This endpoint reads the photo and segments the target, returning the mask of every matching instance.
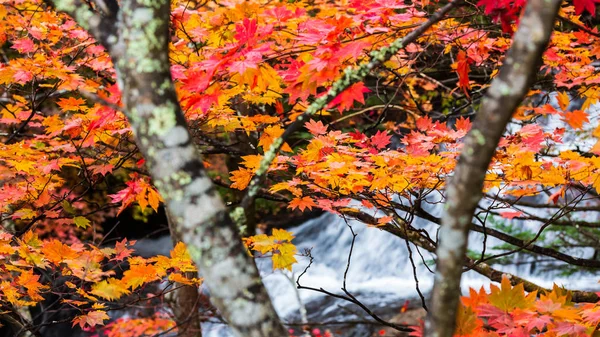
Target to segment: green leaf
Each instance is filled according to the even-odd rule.
[[[72,215],[76,213],[76,211],[73,207],[67,200],[63,200],[61,204],[63,208],[67,213],[72,214]]]
[[[85,229],[90,226],[90,222],[87,218],[80,216],[76,216],[78,217],[73,218],[73,220],[76,226],[81,228]]]

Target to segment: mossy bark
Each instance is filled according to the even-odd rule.
[[[252,259],[246,252],[238,231],[214,186],[205,173],[200,155],[193,143],[177,98],[170,74],[170,65],[168,52],[170,3],[165,0],[121,0],[118,9],[112,8],[100,13],[92,12],[83,1],[75,0],[55,0],[56,8],[70,14],[92,33],[107,49],[115,66],[118,84],[121,90],[125,113],[129,120],[138,146],[144,157],[154,183],[164,199],[175,231],[186,244],[193,260],[199,268],[211,295],[211,300],[221,313],[236,335],[245,337],[286,336],[287,332],[280,322]]]
[[[456,324],[456,314],[459,303],[461,276],[465,259],[468,235],[473,215],[482,195],[483,184],[487,170],[502,134],[513,113],[522,101],[537,74],[543,53],[548,43],[561,0],[530,0],[521,19],[511,47],[505,59],[504,64],[488,90],[470,131],[465,139],[464,146],[455,169],[454,176],[450,179],[446,188],[446,203],[436,253],[437,257],[435,281],[432,296],[432,304],[425,325],[425,337],[452,337]]]

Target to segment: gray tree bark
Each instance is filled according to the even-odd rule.
[[[286,336],[287,332],[280,322],[251,257],[247,255],[238,232],[212,182],[205,174],[200,154],[194,146],[176,95],[170,74],[170,65],[168,53],[170,2],[166,0],[121,0],[118,6],[116,0],[96,1],[101,12],[93,12],[82,0],[53,0],[56,8],[69,14],[83,27],[93,34],[106,48],[114,63],[124,106],[124,111],[130,122],[139,148],[144,156],[153,181],[164,199],[175,230],[187,246],[193,260],[198,267],[211,294],[211,301],[220,311],[236,335],[245,337]]]
[[[460,293],[460,283],[467,245],[468,234],[475,209],[481,198],[484,179],[487,170],[503,132],[513,113],[524,98],[537,74],[542,54],[548,43],[561,0],[529,0],[510,48],[499,73],[492,83],[486,94],[471,130],[466,137],[455,171],[446,188],[446,208],[439,234],[439,243],[436,251],[437,259],[435,281],[432,296],[432,304],[425,325],[425,337],[451,337],[455,330],[457,309]]]

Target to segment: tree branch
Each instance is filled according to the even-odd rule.
[[[403,220],[396,217],[393,223],[389,223],[382,225],[378,224],[378,219],[370,215],[352,208],[343,208],[337,210],[342,214],[353,217],[366,224],[372,225],[378,228],[410,242],[430,252],[435,254],[437,247],[435,243],[417,230],[407,225]],[[530,292],[536,291],[548,293],[552,291],[513,274],[507,273],[497,270],[485,263],[478,263],[474,260],[463,255],[462,261],[467,268],[471,269],[495,282],[501,282],[503,274],[510,279],[512,285],[523,284],[525,291]],[[582,291],[576,290],[567,290],[571,293],[573,302],[597,303],[600,298],[595,292]]]
[[[462,3],[463,0],[453,0],[438,11],[416,29],[412,31],[407,35],[394,41],[390,46],[371,52],[370,57],[370,61],[362,65],[355,69],[347,68],[342,77],[333,84],[326,94],[316,99],[308,107],[304,113],[298,117],[293,123],[289,125],[281,136],[275,139],[269,149],[264,155],[259,167],[249,185],[248,191],[241,204],[234,212],[239,215],[243,214],[245,209],[251,204],[257,193],[272,161],[274,160],[281,147],[292,134],[299,130],[310,117],[327,106],[330,102],[342,92],[353,84],[362,80],[373,70],[388,60],[404,47],[413,42],[424,33],[433,25],[441,20],[456,6]]]
[[[446,210],[438,236],[440,241],[437,250],[436,276],[432,296],[432,304],[425,325],[424,337],[452,337],[456,324],[456,314],[460,293],[460,282],[469,231],[474,212],[482,196],[483,183],[487,170],[503,132],[512,115],[527,93],[537,73],[543,52],[547,46],[560,5],[561,0],[529,0],[503,66],[485,96],[472,128],[465,138],[464,146],[455,169],[454,176],[450,179],[446,189]]]

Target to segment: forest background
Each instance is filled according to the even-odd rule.
[[[600,50],[596,0],[406,1],[222,1],[68,0],[46,1],[4,0],[0,5],[0,138],[0,208],[2,224],[0,235],[0,316],[5,334],[42,336],[53,325],[68,323],[74,330],[116,336],[175,334],[183,336],[201,336],[201,323],[216,316],[240,336],[283,336],[292,333],[275,312],[251,255],[271,258],[273,269],[292,270],[299,259],[313,261],[309,251],[299,252],[286,225],[318,215],[318,210],[353,219],[400,238],[416,271],[437,259],[435,287],[423,295],[413,274],[422,306],[429,313],[423,323],[399,324],[375,313],[343,286],[340,293],[306,287],[352,303],[391,333],[438,336],[480,336],[587,336],[597,334],[600,317],[597,294],[587,289],[546,288],[501,270],[506,258],[524,252],[547,267],[574,274],[595,273],[599,266],[599,199],[598,54]],[[152,231],[139,224],[164,222],[175,244],[170,256],[135,256],[134,239]],[[500,283],[459,298],[460,276],[467,269]],[[133,307],[151,308],[142,316],[110,320],[110,313]],[[481,233],[482,245],[468,245],[469,232]],[[416,226],[416,217],[435,225],[433,230]],[[322,334],[304,321],[304,333]],[[444,204],[442,214],[431,213],[431,206]],[[505,244],[488,246],[488,236]]]

